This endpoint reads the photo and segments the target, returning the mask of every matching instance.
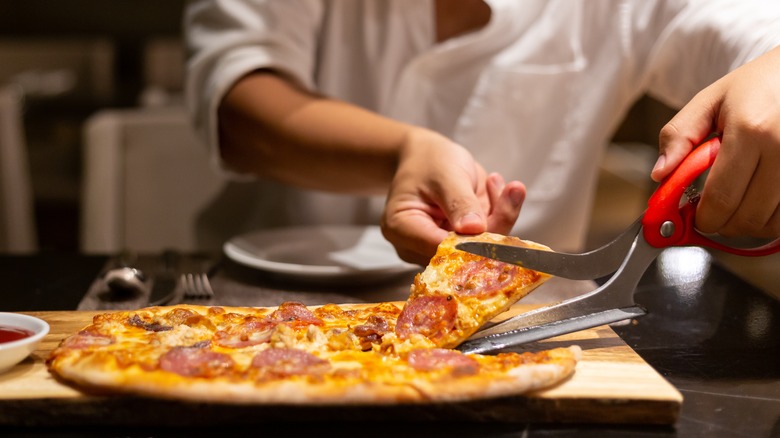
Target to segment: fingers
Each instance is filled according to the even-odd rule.
[[[767,171],[765,166],[760,163],[740,202],[728,220],[722,225],[715,223],[712,227],[717,228],[717,232],[725,236],[734,236],[747,235],[755,237],[776,237],[780,235],[780,227],[776,213],[780,204],[780,199],[768,188],[780,186],[780,179],[777,175],[777,171]],[[719,217],[714,214],[708,214],[705,209],[704,218]],[[704,207],[708,208],[711,204],[705,203]],[[726,207],[726,211],[732,211],[731,207]],[[705,221],[703,226],[708,226]]]
[[[459,165],[447,169],[435,178],[430,186],[429,195],[434,203],[441,211],[451,230],[461,234],[478,234],[487,231],[487,217],[490,206],[489,204],[485,173],[481,166],[473,160],[472,156],[468,155],[462,157]]]
[[[412,175],[397,174],[390,189],[381,221],[381,229],[384,236],[395,248],[397,253],[402,260],[421,265],[427,265],[430,259],[434,255],[438,245],[448,234],[449,225],[443,212],[438,207],[426,194],[428,189],[421,190],[419,180]]]
[[[403,148],[396,173],[391,184],[382,220],[382,230],[385,237],[394,245],[399,256],[409,262],[426,265],[435,253],[439,243],[452,231],[462,234],[477,234],[488,231],[504,234],[509,233],[517,218],[525,196],[525,188],[521,182],[513,181],[508,183],[498,174],[487,175],[482,167],[467,150],[442,136],[425,131],[419,131],[408,138],[408,147]]]
[[[422,196],[414,192],[407,192],[406,195],[394,198],[391,192],[386,209],[382,228],[386,238],[395,246],[399,257],[408,262],[426,265],[435,253],[439,243],[452,231],[462,234],[479,234],[487,230],[487,214],[471,185],[464,183],[465,178],[455,178],[455,180],[449,179],[449,184],[431,184]]]
[[[401,258],[412,263],[427,264],[439,244],[451,230],[466,234],[482,233],[487,227],[487,212],[489,207],[485,187],[485,173],[467,150],[438,134],[423,129],[412,133],[402,151],[398,167],[390,188],[382,220],[382,232],[395,247]]]
[[[716,93],[712,90],[707,89],[696,96],[661,129],[659,136],[659,157],[651,173],[651,177],[654,181],[659,182],[669,175],[691,151],[697,145],[714,131],[716,127],[713,121],[717,120],[719,104]]]
[[[747,188],[757,161],[757,157],[750,153],[750,149],[743,152],[747,154],[736,158],[735,151],[736,140],[729,130],[723,137],[717,157],[705,182],[701,200],[697,207],[696,227],[701,231],[707,233],[724,233],[723,227],[729,220],[740,204]]]
[[[506,234],[510,233],[519,215],[526,193],[526,188],[520,181],[512,181],[506,184],[500,174],[495,173],[488,176],[487,185],[488,193],[491,207],[487,220],[487,230],[491,232],[502,234]]]
[[[699,93],[662,128],[659,137],[659,157],[651,173],[652,180],[661,181],[674,171],[680,163],[694,148],[713,132],[724,132],[719,121],[722,117],[721,110],[723,96],[719,84],[717,83]],[[701,201],[697,207],[696,226],[700,231],[707,233],[717,233],[729,219],[739,204],[743,193],[750,178],[748,167],[752,166],[743,160],[735,173],[730,173],[723,167],[734,165],[733,135],[729,130],[723,133],[719,152],[706,181]],[[730,179],[735,185],[727,186]]]
[[[651,177],[656,180],[661,180],[674,170],[685,155],[712,132],[721,133],[721,144],[718,155],[711,168],[696,213],[696,227],[704,233],[716,233],[726,236],[776,237],[780,235],[780,176],[777,171],[780,165],[780,89],[773,72],[780,71],[780,48],[775,50],[733,71],[699,93],[663,129],[659,138],[661,155]]]
[[[424,210],[414,209],[407,209],[394,214],[387,215],[383,218],[381,226],[384,237],[393,244],[399,257],[404,261],[424,266],[428,264],[431,258],[435,253],[439,243],[447,237],[448,231],[438,226]],[[385,219],[391,218],[390,223]]]
[[[385,237],[395,246],[399,257],[408,262],[423,265],[427,265],[440,243],[447,235],[450,229],[455,230],[443,209],[438,208],[435,203],[428,203],[413,195],[398,195],[400,186],[389,196],[382,222],[382,230]],[[485,202],[478,201],[479,205],[486,204],[487,208],[481,211],[487,211],[487,231],[503,234],[509,234],[519,214],[526,193],[524,185],[516,180],[506,184],[500,175],[492,174],[484,181]]]
[[[484,190],[478,185],[476,193],[464,191],[461,194],[460,205],[468,207],[459,211],[443,209],[445,214],[453,225],[453,230],[461,234],[477,234],[487,231],[500,234],[509,234],[519,215],[526,193],[526,187],[519,181],[513,181],[506,183],[503,177],[497,173],[492,173],[485,178],[484,185]],[[483,190],[487,199],[483,202],[480,198]],[[458,202],[453,202],[447,205],[454,205]]]
[[[465,190],[455,193],[455,190],[441,193],[443,195],[441,207],[452,226],[453,231],[462,234],[478,234],[487,230],[487,218],[472,188],[471,190]]]
[[[776,213],[780,204],[780,192],[775,188],[780,187],[780,176],[776,170],[780,159],[777,148],[761,146],[771,144],[767,138],[739,127],[727,127],[719,154],[705,184],[701,200],[697,208],[696,228],[706,233],[716,233],[726,236],[774,237],[779,235],[780,227]]]

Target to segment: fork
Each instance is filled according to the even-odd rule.
[[[190,273],[182,274],[180,280],[183,290],[183,295],[185,298],[200,299],[209,299],[214,297],[214,292],[212,288],[208,277],[208,273],[202,272],[198,273]]]

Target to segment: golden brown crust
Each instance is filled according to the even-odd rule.
[[[566,379],[575,370],[558,364],[542,364],[526,364],[507,377],[490,379],[477,377],[460,379],[455,383],[448,381],[433,381],[421,375],[402,383],[382,381],[360,381],[348,385],[326,381],[313,384],[295,380],[284,380],[272,382],[259,386],[229,380],[189,381],[185,384],[173,385],[163,376],[147,374],[142,378],[132,382],[127,380],[117,381],[115,373],[97,369],[88,375],[74,372],[72,376],[66,373],[61,376],[85,387],[109,388],[115,392],[160,398],[231,404],[295,404],[318,405],[381,404],[447,402],[472,400],[523,394],[555,385]]]

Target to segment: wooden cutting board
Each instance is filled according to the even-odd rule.
[[[26,312],[49,322],[51,330],[34,353],[20,364],[0,375],[0,425],[72,425],[85,424],[128,425],[201,425],[249,422],[296,420],[300,419],[338,421],[388,419],[416,421],[440,420],[534,422],[560,422],[670,425],[677,421],[682,401],[682,395],[617,336],[611,328],[603,326],[527,345],[524,349],[535,350],[577,344],[583,349],[583,356],[573,377],[556,387],[525,396],[517,396],[467,402],[387,406],[243,406],[197,403],[108,395],[88,395],[55,380],[46,369],[45,360],[62,339],[88,325],[96,312],[82,311],[63,312]],[[517,305],[509,312],[516,313],[528,310],[528,306]]]

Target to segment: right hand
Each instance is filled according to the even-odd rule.
[[[398,166],[390,188],[382,220],[382,230],[385,237],[394,245],[399,256],[407,262],[427,265],[442,240],[452,231],[462,234],[477,234],[487,231],[506,235],[510,232],[518,216],[525,197],[525,186],[519,181],[506,182],[499,174],[488,174],[466,149],[443,136],[424,129],[415,129],[409,133],[400,153]]]

